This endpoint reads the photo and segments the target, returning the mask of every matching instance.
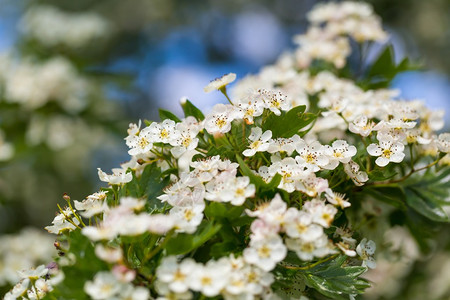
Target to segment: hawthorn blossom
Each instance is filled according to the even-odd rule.
[[[271,139],[272,135],[272,131],[268,130],[263,133],[262,134],[262,129],[258,127],[254,127],[251,129],[251,133],[248,138],[251,142],[249,146],[251,148],[249,149],[244,150],[242,154],[245,156],[252,156],[256,154],[256,152],[262,152],[266,151],[269,147],[270,144],[267,142]]]
[[[349,131],[353,133],[358,134],[364,137],[366,137],[370,135],[375,126],[375,124],[373,121],[369,121],[368,117],[366,115],[362,115],[358,117],[357,117],[353,122],[349,124]]]
[[[295,186],[296,190],[300,191],[306,194],[311,197],[314,197],[321,194],[323,192],[328,188],[328,180],[320,177],[317,177],[313,172],[305,177],[297,181],[296,182]]]
[[[320,170],[320,167],[326,166],[329,162],[328,157],[324,153],[324,147],[317,140],[309,144],[302,140],[296,146],[296,150],[299,155],[295,157],[296,161],[301,165],[304,165],[313,172],[316,172]]]
[[[277,153],[286,152],[287,155],[291,155],[295,150],[297,145],[302,139],[296,134],[289,138],[280,138],[272,139],[268,141],[269,145],[267,152],[272,153]]]
[[[198,133],[198,128],[195,126],[190,126],[185,123],[176,123],[176,129],[179,133],[178,138],[177,137],[173,143],[175,147],[171,149],[171,153],[173,154],[175,158],[179,158],[185,152],[190,150],[194,150],[197,146],[199,141],[196,137]]]
[[[262,99],[261,100],[257,91],[251,90],[251,92],[244,98],[237,103],[237,107],[241,110],[243,114],[243,118],[247,124],[253,124],[254,122],[254,117],[257,117],[262,115],[266,106],[263,100]]]
[[[325,196],[328,202],[334,205],[339,206],[343,209],[347,207],[351,206],[351,203],[346,200],[344,194],[337,193],[332,191],[331,189],[327,189],[326,191],[325,189]]]
[[[156,273],[158,280],[167,284],[170,290],[176,293],[183,293],[189,290],[190,281],[189,283],[191,273],[194,271],[197,266],[195,260],[188,258],[184,259],[181,263],[178,263],[175,256],[168,256],[163,259],[157,269]]]
[[[344,164],[344,170],[349,177],[351,178],[355,185],[360,186],[365,185],[363,184],[369,180],[368,176],[366,172],[360,170],[360,166],[355,162],[351,159],[348,164]]]
[[[93,299],[97,300],[110,299],[116,294],[120,292],[121,286],[117,279],[109,272],[103,271],[96,274],[93,281],[87,281],[84,286],[84,291]]]
[[[337,140],[332,143],[332,146],[325,146],[324,153],[327,157],[329,159],[329,163],[324,168],[330,169],[334,169],[338,166],[339,162],[344,163],[348,163],[351,159],[357,152],[356,147],[352,145],[348,145],[347,141],[341,140]]]
[[[219,295],[220,291],[225,287],[228,282],[228,278],[230,269],[230,266],[226,259],[222,259],[218,261],[210,261],[205,265],[197,265],[194,269],[190,274],[189,283],[192,290],[201,292],[204,295],[208,297],[213,297]]]
[[[236,79],[236,74],[234,73],[228,73],[219,78],[217,78],[211,81],[208,85],[204,87],[204,92],[208,93],[215,90],[221,90],[225,88],[227,88],[225,87]]]
[[[325,202],[321,200],[317,199],[313,199],[313,200],[305,202],[302,209],[311,214],[313,222],[322,226],[328,229],[331,225],[337,212],[337,209],[333,206],[329,204],[325,204]]]
[[[201,222],[203,218],[203,212],[205,207],[205,203],[198,203],[188,206],[182,207],[178,206],[174,207],[170,210],[170,215],[174,218],[176,226],[178,232],[194,233]]]
[[[265,271],[269,271],[273,269],[277,263],[284,259],[287,253],[287,250],[281,238],[277,235],[273,235],[263,239],[253,239],[250,241],[249,248],[244,249],[243,255],[246,262],[250,264],[253,264]]]
[[[276,115],[278,116],[281,115],[281,111],[284,111],[289,110],[290,106],[289,103],[286,98],[287,98],[282,92],[278,91],[272,91],[263,89],[259,89],[258,92],[260,96],[260,97],[264,102],[266,107]]]
[[[52,222],[52,225],[44,227],[49,233],[58,234],[59,234],[65,231],[72,231],[76,229],[76,225],[80,224],[79,220],[73,216],[73,211],[68,206],[67,208],[57,215]]]
[[[362,266],[367,266],[367,267],[372,269],[376,268],[376,263],[373,257],[374,254],[376,249],[376,244],[372,240],[368,240],[365,238],[363,238],[358,246],[357,245],[356,251],[359,256],[363,259],[363,263]]]
[[[313,224],[313,219],[312,215],[304,211],[299,211],[295,208],[290,207],[286,212],[284,217],[285,221],[283,226],[286,233],[288,237],[295,238],[299,238],[305,241],[313,241],[319,238],[323,233],[323,228],[317,224]]]
[[[220,104],[216,104],[213,108],[212,112],[206,115],[204,122],[204,126],[207,132],[211,134],[218,133],[225,133],[231,130],[231,123],[234,119],[241,118],[241,114],[235,106],[231,105]]]
[[[154,122],[149,125],[147,131],[150,138],[152,142],[159,142],[167,144],[171,144],[172,146],[176,146],[178,137],[179,138],[180,133],[176,128],[176,124],[174,120],[166,119],[160,123]]]
[[[441,133],[436,140],[436,143],[438,150],[444,153],[450,153],[450,133]]]
[[[113,174],[109,175],[104,172],[99,168],[97,168],[98,172],[99,179],[104,182],[106,182],[112,185],[116,185],[130,182],[131,181],[133,177],[131,173],[121,168],[112,168]]]
[[[378,166],[382,167],[386,166],[390,162],[400,163],[406,155],[403,152],[404,148],[403,144],[399,142],[395,142],[392,137],[387,136],[385,139],[379,141],[379,145],[375,144],[370,144],[367,148],[367,152],[372,156],[378,156],[375,162]]]
[[[287,248],[292,251],[296,252],[297,256],[302,260],[306,261],[310,261],[317,257],[323,257],[329,254],[335,253],[335,250],[333,250],[329,243],[326,235],[321,235],[320,237],[312,241],[304,241],[301,239],[295,239],[287,238],[285,241]]]
[[[130,129],[131,134],[125,138],[126,144],[130,149],[127,153],[131,155],[145,154],[149,152],[153,147],[153,140],[150,131],[150,127],[147,127],[135,133],[135,129],[133,128]]]

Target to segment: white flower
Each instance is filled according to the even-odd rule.
[[[84,286],[84,290],[92,299],[99,300],[108,299],[112,298],[115,294],[119,293],[121,289],[121,285],[118,281],[114,276],[114,275],[109,272],[104,271],[96,274],[93,281],[87,281]]]
[[[323,257],[327,255],[335,252],[330,246],[326,235],[322,235],[321,237],[312,241],[304,241],[300,239],[293,239],[287,238],[285,242],[288,249],[296,252],[297,256],[302,260],[306,261],[310,261],[314,259],[314,257]]]
[[[296,161],[301,165],[305,165],[309,169],[314,172],[320,171],[320,168],[328,164],[330,160],[325,156],[323,152],[324,148],[317,140],[313,142],[308,145],[305,141],[301,140],[296,146],[296,149],[299,155],[295,157]]]
[[[285,111],[289,110],[290,106],[289,102],[287,100],[285,95],[279,91],[273,91],[262,89],[258,90],[258,94],[259,93],[261,98],[264,102],[266,107],[273,112],[277,116],[281,115],[281,110]]]
[[[235,106],[231,105],[220,104],[216,104],[213,108],[212,112],[205,117],[204,124],[205,128],[210,134],[219,133],[225,133],[231,130],[231,123],[235,118],[241,117],[241,113],[237,109]]]
[[[218,261],[210,261],[204,266],[198,264],[191,273],[189,277],[189,283],[192,290],[201,292],[204,295],[208,297],[213,297],[218,295],[228,282],[229,273],[231,269],[230,265],[227,259],[222,259]]]
[[[146,154],[152,149],[153,145],[152,137],[150,133],[150,127],[147,127],[137,132],[133,132],[136,130],[134,128],[130,128],[130,130],[129,130],[131,134],[125,138],[127,146],[131,149],[127,153],[131,155]]]
[[[97,244],[95,248],[95,252],[96,256],[105,261],[109,263],[113,263],[120,262],[122,259],[123,254],[121,248],[115,248],[107,246],[105,246],[101,244]]]
[[[254,117],[261,116],[264,111],[265,105],[264,100],[260,99],[259,95],[256,91],[252,90],[250,94],[246,96],[242,101],[241,99],[237,105],[237,106],[243,113],[243,118],[247,124],[253,124],[254,122]]]
[[[353,121],[353,122],[349,124],[349,131],[353,133],[358,134],[364,137],[366,137],[371,133],[374,128],[375,124],[373,121],[369,121],[367,116],[366,115],[362,115],[358,117]]]
[[[76,217],[71,217],[73,213],[71,209],[70,208],[66,208],[65,210],[57,215],[52,222],[53,225],[44,227],[49,233],[58,234],[59,234],[65,231],[71,231],[77,228],[76,227],[75,225],[79,225],[79,221]],[[68,220],[69,218],[70,222]]]
[[[313,173],[312,173],[307,176],[297,181],[295,186],[297,190],[302,192],[306,194],[311,197],[314,197],[321,194],[323,192],[328,188],[328,180],[320,177],[318,177]]]
[[[357,152],[356,147],[352,145],[348,145],[347,141],[341,140],[337,140],[332,143],[332,146],[325,146],[324,150],[324,154],[329,158],[329,163],[324,168],[330,169],[334,169],[338,166],[339,162],[344,163],[348,163],[351,159]]]
[[[224,88],[236,79],[236,74],[234,73],[231,73],[227,74],[222,76],[222,77],[212,80],[208,85],[204,87],[204,92],[208,93],[215,90],[220,90]]]
[[[176,226],[178,232],[182,232],[193,233],[196,231],[197,227],[201,222],[203,218],[203,212],[205,207],[205,203],[199,203],[190,206],[180,207],[173,207],[170,211],[170,215],[174,218]]]
[[[149,135],[152,142],[159,142],[167,144],[171,144],[173,146],[177,146],[177,140],[180,134],[176,129],[176,123],[172,120],[166,119],[160,123],[155,122],[151,123],[147,130]]]
[[[331,190],[332,189],[329,189],[325,190],[325,196],[328,202],[334,205],[340,206],[343,209],[350,206],[352,204],[345,199],[345,194],[336,193]]]
[[[349,177],[351,178],[355,185],[360,186],[364,185],[365,182],[369,180],[367,173],[363,171],[360,171],[360,167],[357,163],[350,159],[349,163],[345,164],[344,165],[344,170]]]
[[[79,213],[86,218],[90,218],[95,215],[102,213],[107,209],[106,201],[105,200],[107,191],[103,191],[89,196],[81,202],[74,200],[74,202],[75,208],[79,211],[83,211]]]
[[[312,215],[303,211],[299,211],[295,208],[291,207],[286,212],[284,217],[285,221],[283,226],[287,235],[292,238],[299,238],[305,241],[313,241],[317,239],[322,236],[323,232],[323,228],[317,224],[313,224],[313,220]]]
[[[257,217],[266,223],[278,227],[284,222],[284,215],[287,209],[287,204],[284,202],[279,194],[276,194],[274,198],[269,202],[265,202],[258,206],[255,211],[246,210],[247,215],[253,217]]]
[[[283,243],[282,239],[277,235],[273,235],[263,239],[253,239],[250,241],[249,248],[244,249],[243,255],[246,262],[250,264],[253,264],[265,271],[269,271],[275,268],[276,264],[285,258],[287,250]]]
[[[41,265],[36,268],[31,268],[26,270],[18,271],[18,275],[19,274],[21,278],[25,279],[27,278],[31,280],[35,280],[47,274],[49,270],[47,269],[45,265]]]
[[[227,172],[223,172],[211,181],[206,184],[206,190],[205,199],[212,201],[225,202],[231,202],[231,204],[238,206],[242,205],[245,202],[246,198],[253,197],[256,189],[254,185],[250,184],[250,180],[248,176],[240,177],[235,177],[235,175],[231,175]]]
[[[270,153],[275,153],[286,152],[287,155],[291,155],[296,148],[296,145],[302,140],[297,134],[289,138],[278,138],[270,140],[269,141],[269,147],[266,151]]]
[[[375,162],[378,166],[382,167],[386,166],[390,162],[400,163],[406,155],[403,153],[404,147],[403,143],[398,142],[394,142],[394,139],[388,136],[387,135],[386,139],[380,140],[379,145],[375,144],[370,144],[367,148],[367,152],[372,156],[378,156]]]
[[[263,133],[262,134],[262,129],[258,127],[254,127],[251,129],[251,133],[248,139],[251,141],[250,146],[249,144],[250,149],[248,149],[244,150],[242,154],[245,156],[251,156],[255,155],[256,152],[261,152],[266,151],[269,147],[269,145],[268,140],[272,137],[272,133],[269,129]]]
[[[444,153],[450,153],[450,133],[441,133],[436,140],[436,144],[439,150],[440,151]]]
[[[186,123],[179,123],[176,125],[176,129],[179,133],[179,135],[175,142],[176,146],[170,150],[172,154],[173,154],[175,158],[179,158],[185,152],[190,150],[194,150],[197,146],[199,141],[196,137],[198,133],[198,126],[190,126]]]
[[[374,254],[376,249],[376,245],[374,241],[363,238],[358,246],[357,245],[356,251],[359,256],[363,259],[363,263],[362,266],[367,266],[367,267],[372,269],[376,268],[376,263],[373,257]]]
[[[335,214],[337,213],[337,209],[333,206],[329,204],[325,204],[325,202],[321,200],[317,199],[313,199],[313,200],[305,202],[302,209],[306,211],[312,215],[313,222],[322,226],[326,228],[329,228],[334,219]]]
[[[163,259],[160,265],[157,269],[156,273],[158,280],[167,283],[170,290],[176,293],[183,293],[189,290],[189,277],[196,268],[197,267],[196,262],[192,259],[188,258],[184,259],[181,263],[177,263],[177,260],[175,256],[170,256]]]
[[[30,280],[27,278],[26,278],[17,283],[9,292],[4,295],[4,300],[12,300],[21,299],[21,298],[26,292],[30,284]]]
[[[113,174],[109,175],[104,172],[99,168],[97,168],[98,170],[98,175],[100,180],[104,182],[106,182],[112,185],[116,185],[130,182],[131,181],[133,177],[131,173],[121,168],[112,168]]]

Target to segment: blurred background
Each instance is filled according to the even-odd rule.
[[[293,48],[292,35],[306,31],[306,12],[320,1],[304,0],[226,0],[136,0],[132,1],[110,0],[0,0],[0,234],[4,234],[0,241],[0,285],[9,283],[7,277],[1,275],[8,259],[2,257],[2,246],[12,243],[12,236],[6,235],[18,232],[27,226],[42,228],[50,223],[56,210],[56,203],[62,203],[62,193],[68,193],[73,199],[80,200],[98,189],[97,166],[107,171],[128,159],[127,149],[123,141],[129,122],[136,122],[140,119],[158,119],[157,108],[169,109],[179,114],[179,98],[186,96],[199,107],[207,110],[222,99],[218,93],[205,94],[202,89],[210,80],[229,72],[236,72],[239,78],[258,71],[262,66],[273,62],[282,52]],[[425,99],[430,107],[450,111],[450,61],[448,57],[450,45],[450,2],[446,0],[372,0],[375,11],[383,18],[385,29],[390,33],[398,61],[405,56],[421,61],[427,70],[403,73],[395,78],[392,87],[402,89],[402,96],[411,99]],[[374,294],[377,299],[392,297],[411,287],[404,283],[389,294]],[[450,274],[443,274],[444,286],[450,286]],[[447,255],[447,272],[450,272],[450,260]],[[408,265],[408,275],[415,265]],[[25,247],[18,242],[17,249]],[[446,122],[450,121],[448,112]]]

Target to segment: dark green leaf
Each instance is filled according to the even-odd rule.
[[[274,138],[282,137],[287,138],[291,137],[295,134],[299,133],[300,130],[308,125],[314,121],[317,117],[317,115],[309,113],[304,113],[307,106],[301,105],[303,106],[297,106],[293,108],[287,112],[283,112],[279,117],[274,114],[272,112],[262,125],[262,129],[265,131],[267,130],[271,130]]]
[[[177,123],[182,121],[179,118],[169,111],[161,109],[159,109],[159,115],[161,120],[169,119],[175,121]]]
[[[201,246],[214,236],[221,228],[221,224],[214,224],[210,222],[205,221],[200,225],[195,234],[188,234],[184,233],[178,234],[169,240],[165,247],[168,255],[174,255],[185,254],[190,252],[196,249]]]
[[[196,119],[200,121],[204,120],[205,117],[204,116],[200,109],[199,109],[192,104],[189,100],[186,100],[186,102],[182,104],[182,106],[184,113],[186,117],[191,116],[195,117]]]

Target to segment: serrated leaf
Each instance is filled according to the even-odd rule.
[[[320,293],[328,297],[335,299],[348,299],[348,295],[353,294],[361,294],[371,285],[365,280],[358,277],[367,270],[365,267],[355,266],[342,266],[346,260],[346,256],[340,256],[335,259],[318,265],[306,271],[302,272],[302,274],[305,279],[306,284],[310,287],[315,289]]]
[[[166,120],[164,119],[169,119],[175,121],[177,123],[181,122],[181,120],[175,115],[171,112],[163,109],[159,109],[159,114],[161,121]]]
[[[445,212],[440,205],[431,199],[425,196],[421,193],[414,189],[408,188],[405,190],[406,196],[406,200],[409,206],[419,213],[433,221],[442,222],[449,222],[449,218]]]
[[[283,112],[279,117],[272,113],[265,121],[262,125],[262,131],[271,130],[274,138],[281,137],[287,138],[291,137],[295,134],[298,134],[301,129],[304,128],[314,121],[317,117],[317,115],[310,113],[305,113],[306,106],[302,105],[303,106],[297,106],[293,108],[287,112]]]
[[[199,227],[195,234],[191,234],[181,233],[171,238],[168,242],[165,247],[168,255],[176,255],[185,254],[190,252],[196,249],[201,246],[214,236],[221,228],[221,224],[215,224],[211,222],[204,221]]]
[[[386,187],[369,186],[363,189],[363,194],[369,195],[375,199],[382,201],[386,203],[402,210],[406,210],[406,197],[402,189],[398,186]]]
[[[201,111],[201,110],[196,107],[188,100],[186,100],[186,102],[182,104],[182,108],[186,117],[191,116],[195,117],[196,119],[200,121],[204,120],[204,115]]]
[[[403,183],[403,188],[406,195],[406,201],[408,205],[417,212],[431,220],[438,222],[450,222],[449,216],[445,212],[442,206],[450,205],[450,189],[448,188],[450,185],[450,169],[447,168],[437,173],[431,169],[428,169],[425,173],[420,176],[412,176]]]

